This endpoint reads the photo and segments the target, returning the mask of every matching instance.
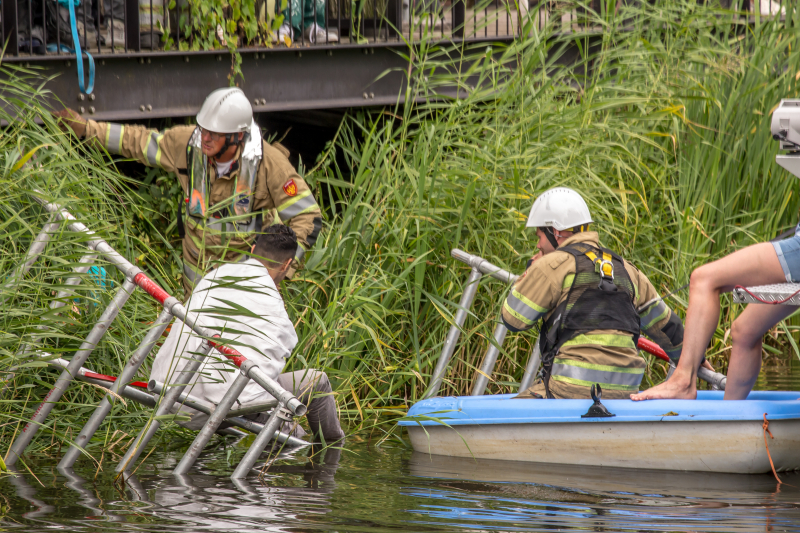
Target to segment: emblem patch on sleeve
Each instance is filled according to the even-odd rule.
[[[286,194],[291,197],[296,196],[298,190],[296,184],[292,178],[283,185],[283,189]]]

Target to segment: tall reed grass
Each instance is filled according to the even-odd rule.
[[[356,428],[376,427],[387,438],[402,438],[389,422],[423,393],[453,317],[469,268],[450,258],[450,249],[458,247],[517,273],[534,252],[535,238],[522,227],[534,197],[548,188],[564,184],[580,191],[590,204],[602,241],[636,264],[664,294],[684,284],[693,268],[738,248],[773,237],[796,222],[800,206],[793,179],[773,163],[778,146],[769,136],[770,112],[781,98],[798,96],[797,13],[751,25],[731,12],[686,1],[657,2],[640,7],[605,5],[587,24],[596,31],[561,33],[560,22],[541,29],[531,21],[523,38],[504,44],[451,44],[428,41],[414,46],[404,100],[413,103],[373,114],[355,112],[345,120],[330,147],[306,174],[326,212],[326,227],[304,270],[286,284],[284,295],[300,339],[289,366],[322,368],[331,376],[342,415]],[[45,188],[130,257],[142,257],[164,285],[177,290],[178,272],[169,253],[153,254],[148,247],[167,240],[156,231],[142,232],[145,206],[99,154],[88,155],[61,139],[45,115],[45,127],[34,125],[40,92],[29,80],[16,105],[26,110],[0,139],[6,146],[0,207],[4,215],[2,272],[10,273],[46,218],[25,196],[34,185]],[[93,321],[92,290],[86,289],[75,309],[57,316],[47,311],[52,292],[78,258],[78,236],[64,234],[24,280],[16,284],[3,314],[4,331],[0,367],[26,364],[0,405],[3,446],[55,378],[35,360],[19,360],[19,348],[40,324],[49,328],[43,343],[52,354],[70,354]],[[484,279],[444,384],[443,394],[465,394],[488,345],[507,287]],[[127,304],[135,313],[118,323],[87,365],[117,374],[156,309],[139,298]],[[103,393],[86,385],[72,387],[51,426],[36,442],[39,450],[68,440]],[[512,334],[506,340],[489,392],[513,392],[536,334]],[[116,432],[132,433],[147,414],[119,405],[92,445],[101,447]],[[737,308],[729,305],[714,341],[713,362],[724,369],[729,341],[726,331]],[[20,156],[39,144],[52,144],[20,171],[9,171]],[[664,368],[650,360],[647,384],[662,379]],[[790,349],[786,333],[769,341],[772,350]],[[678,292],[669,302],[682,313],[686,294]]]
[[[405,101],[423,101],[379,116],[355,115],[345,123],[336,142],[347,162],[326,158],[310,177],[332,202],[327,206],[332,215],[320,250],[312,258],[292,300],[302,306],[298,355],[338,377],[339,397],[347,413],[359,420],[377,420],[384,406],[401,410],[420,396],[441,349],[469,269],[449,257],[450,248],[463,248],[513,272],[521,272],[536,242],[522,226],[535,196],[552,186],[567,185],[580,191],[589,203],[603,242],[636,264],[665,295],[684,284],[693,268],[738,248],[771,238],[796,223],[799,208],[795,180],[773,162],[778,147],[769,134],[770,112],[782,98],[798,96],[797,14],[752,25],[732,12],[688,2],[656,2],[645,7],[605,7],[604,15],[591,18],[587,25],[604,33],[556,33],[561,27],[529,28],[530,37],[505,45],[433,46],[418,54]],[[442,391],[448,394],[465,394],[488,346],[506,288],[496,281],[483,282]],[[508,335],[489,391],[510,393],[521,376],[535,334]],[[730,320],[738,308],[728,306],[715,340],[714,363],[725,370]],[[665,369],[651,360],[645,385],[663,379]],[[564,68],[567,45],[579,48],[580,59]],[[683,313],[686,294],[678,292],[669,303]],[[769,342],[780,349],[792,350],[785,336]],[[459,65],[470,65],[466,72],[455,74]],[[446,98],[455,86],[459,99]]]

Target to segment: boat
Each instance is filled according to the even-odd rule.
[[[800,392],[778,391],[754,391],[743,401],[723,401],[723,391],[699,391],[697,400],[656,400],[641,402],[626,400],[605,400],[601,402],[614,417],[583,418],[594,404],[593,400],[514,399],[514,394],[483,396],[429,398],[414,405],[399,424],[407,429],[412,446],[416,452],[455,457],[560,464],[662,470],[752,474],[771,473],[770,457],[777,472],[800,469]],[[769,455],[765,446],[763,426],[765,415],[772,438],[767,434]]]
[[[717,390],[699,391],[697,400],[654,400],[639,402],[628,400],[602,400],[601,394],[593,400],[514,399],[514,394],[484,395],[507,331],[502,323],[498,325],[471,387],[470,397],[437,397],[480,281],[484,275],[511,284],[518,277],[478,257],[454,248],[450,255],[472,267],[457,312],[426,392],[398,424],[407,429],[414,451],[425,454],[467,458],[585,466],[745,474],[758,474],[800,469],[800,392],[782,391],[754,391],[744,401],[723,401],[726,376],[701,368],[697,375]],[[525,390],[532,384],[541,363],[536,341],[517,390]],[[638,345],[641,350],[668,361],[666,354],[654,343],[640,337]],[[773,294],[765,287],[748,289],[733,296],[746,301],[753,296]],[[788,290],[800,290],[800,285]]]

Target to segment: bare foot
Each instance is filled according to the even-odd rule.
[[[671,379],[654,387],[639,393],[630,395],[631,400],[638,401],[656,399],[696,399],[697,393],[694,380],[686,382],[673,376]]]

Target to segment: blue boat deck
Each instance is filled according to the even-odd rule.
[[[800,392],[786,391],[754,391],[743,401],[723,401],[724,391],[699,391],[697,400],[655,400],[636,402],[629,400],[602,400],[603,405],[616,416],[609,418],[581,418],[592,404],[592,400],[570,400],[514,399],[514,394],[487,396],[441,397],[420,401],[410,409],[407,416],[398,423],[403,426],[465,425],[600,422],[606,423],[670,421],[735,421],[762,420],[766,413],[768,420],[783,420],[800,419]]]

